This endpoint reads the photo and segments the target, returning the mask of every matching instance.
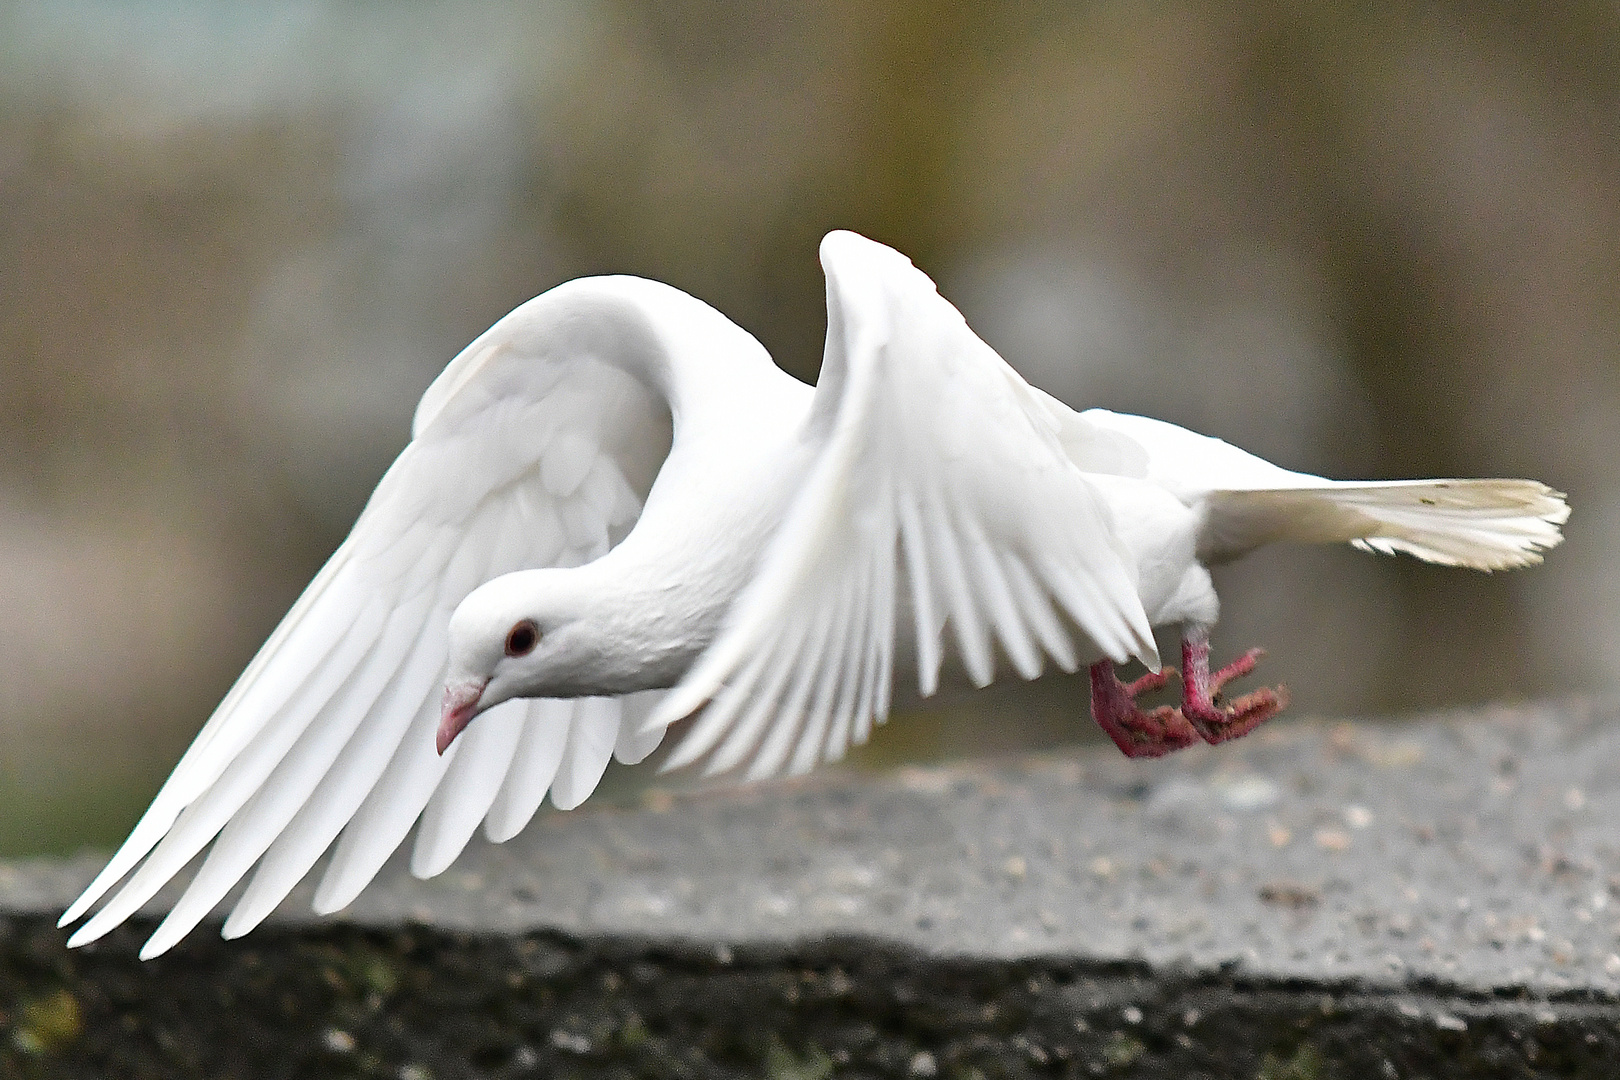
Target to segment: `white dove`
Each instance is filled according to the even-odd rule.
[[[570,281],[516,308],[458,354],[422,397],[408,445],[381,481],[350,535],[283,620],[199,734],[122,848],[61,919],[65,926],[117,891],[68,941],[85,945],[124,921],[212,842],[199,870],[140,955],[168,950],[253,870],[222,931],[233,939],[262,921],[336,841],[314,899],[319,913],[347,906],[420,820],[410,867],[423,878],[445,870],[480,824],[495,842],[520,832],[546,795],[567,810],[591,793],[611,756],[633,763],[653,751],[671,721],[699,714],[669,761],[762,777],[837,758],[887,716],[895,670],[914,670],[921,694],[933,693],[947,659],[981,686],[992,679],[998,652],[1026,679],[1049,658],[1066,671],[1092,664],[1094,713],[1128,754],[1162,753],[1201,735],[1215,742],[1248,729],[1281,704],[1266,692],[1224,710],[1210,696],[1254,657],[1209,676],[1207,635],[1218,606],[1205,564],[1273,540],[1340,541],[1483,569],[1528,564],[1556,542],[1567,511],[1558,494],[1532,481],[1423,481],[1349,485],[1282,470],[1223,443],[1145,418],[1071,410],[1019,378],[903,255],[848,231],[823,240],[829,327],[820,383],[812,389],[777,369],[757,341],[707,305],[667,285],[627,276]],[[1184,708],[1140,712],[1133,694],[1162,681],[1152,625],[1184,623]],[[1157,673],[1122,686],[1112,664],[1136,658]]]

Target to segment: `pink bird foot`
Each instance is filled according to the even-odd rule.
[[[1229,681],[1251,674],[1264,652],[1257,648],[1251,649],[1238,659],[1212,673],[1209,669],[1209,647],[1207,629],[1185,632],[1182,643],[1183,663],[1183,702],[1181,712],[1185,720],[1209,744],[1218,744],[1244,735],[1283,710],[1290,700],[1286,687],[1263,688],[1241,696],[1228,705],[1219,701],[1220,692]]]
[[[1173,667],[1145,675],[1129,684],[1123,683],[1116,674],[1111,660],[1105,658],[1090,666],[1092,715],[1127,758],[1155,758],[1198,742],[1199,734],[1174,706],[1162,706],[1144,713],[1134,701],[1138,695],[1162,688],[1177,672]]]

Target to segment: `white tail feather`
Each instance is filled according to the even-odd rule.
[[[1536,481],[1509,479],[1446,479],[1378,482],[1332,482],[1319,486],[1283,489],[1214,492],[1209,498],[1210,516],[1200,543],[1200,556],[1215,562],[1233,558],[1261,544],[1279,540],[1318,543],[1349,542],[1364,550],[1388,554],[1402,552],[1433,563],[1491,571],[1540,563],[1542,551],[1560,544],[1569,509],[1561,494]]]

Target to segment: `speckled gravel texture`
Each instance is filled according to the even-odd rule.
[[[640,805],[550,815],[504,847],[476,846],[439,880],[420,884],[395,865],[342,920],[314,922],[296,906],[247,940],[223,944],[204,927],[170,957],[142,966],[132,957],[150,921],[91,949],[68,954],[48,919],[94,869],[87,861],[0,865],[0,1069],[0,1075],[257,1076],[1107,1076],[1228,1078],[1620,1076],[1620,706],[1585,701],[1434,716],[1403,723],[1282,722],[1233,744],[1137,763],[1100,750],[868,775],[829,773],[798,782],[692,796],[650,791]]]

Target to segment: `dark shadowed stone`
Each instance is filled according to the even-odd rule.
[[[204,926],[171,955],[143,966],[133,956],[152,919],[72,954],[49,920],[95,870],[93,860],[0,865],[0,1077],[34,1075],[735,1075],[1365,1077],[1620,1076],[1620,710],[1612,703],[1574,702],[1443,715],[1401,724],[1282,722],[1239,742],[1139,763],[1099,750],[868,775],[829,772],[803,781],[700,794],[647,793],[638,809],[606,806],[547,816],[507,846],[475,845],[440,879],[417,883],[397,860],[340,921],[308,916],[306,890],[252,937],[224,944]]]

